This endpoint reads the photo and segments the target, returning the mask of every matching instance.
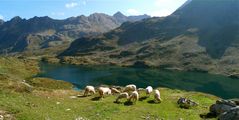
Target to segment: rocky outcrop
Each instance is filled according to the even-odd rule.
[[[231,99],[233,100],[220,100],[216,101],[216,103],[210,106],[210,113],[208,113],[208,115],[215,116],[216,116],[220,119],[218,120],[238,120],[239,118],[239,100],[235,99]]]
[[[216,100],[216,104],[213,104],[210,108],[210,112],[216,115],[219,115],[230,110],[232,108],[237,106],[235,102],[230,100],[218,100],[217,102]]]
[[[182,98],[182,97],[178,99],[177,104],[178,104],[180,108],[188,109],[195,106],[199,106],[197,105],[199,104],[189,99],[185,98]]]
[[[219,120],[239,120],[239,106],[235,107],[232,108],[228,111],[224,113],[219,116]]]
[[[239,74],[237,73],[232,74],[228,75],[228,77],[236,79],[239,79]]]

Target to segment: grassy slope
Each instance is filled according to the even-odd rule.
[[[172,69],[190,71],[207,71],[211,73],[222,73],[222,71],[215,71],[219,70],[214,66],[218,63],[216,61],[206,54],[206,49],[198,45],[199,40],[198,36],[194,35],[180,35],[166,41],[161,41],[158,39],[153,39],[146,41],[142,43],[132,43],[126,46],[117,46],[117,48],[112,50],[98,50],[98,49],[87,52],[83,51],[83,52],[78,51],[72,56],[65,56],[60,58],[63,63],[92,65],[96,64],[100,65],[103,64],[110,64],[122,66],[130,66],[134,65],[138,61],[144,61],[146,65],[153,67],[158,67],[168,69]],[[51,60],[49,57],[49,63]],[[54,62],[54,58],[52,61]],[[223,70],[225,69],[218,69]]]
[[[166,89],[161,89],[162,97],[165,100],[160,104],[147,103],[154,98],[149,98],[143,101],[138,101],[135,105],[127,106],[123,104],[119,104],[113,103],[116,97],[117,96],[108,96],[101,100],[94,101],[93,98],[97,97],[97,95],[95,96],[83,98],[77,97],[79,98],[73,99],[69,98],[70,95],[76,95],[78,92],[70,91],[66,91],[58,90],[49,92],[45,91],[34,91],[33,93],[29,94],[2,92],[0,94],[1,101],[0,102],[0,106],[6,110],[10,111],[16,114],[16,117],[21,120],[42,120],[48,118],[52,120],[72,120],[78,117],[82,117],[90,119],[99,119],[99,120],[107,118],[116,120],[125,119],[141,119],[145,117],[158,118],[163,118],[169,120],[182,118],[184,119],[195,120],[200,119],[199,114],[202,113],[206,113],[208,110],[208,106],[215,102],[216,97],[213,97],[199,93],[192,93],[183,91]],[[187,96],[201,104],[199,106],[191,109],[181,109],[177,106],[176,101],[179,96]],[[68,112],[67,109],[72,109]],[[61,104],[57,104],[58,101]]]
[[[138,101],[136,105],[126,106],[128,105],[112,103],[117,96],[108,96],[101,100],[93,100],[99,95],[95,95],[90,97],[80,97],[73,99],[69,97],[72,96],[81,95],[82,93],[78,91],[71,90],[72,86],[68,83],[55,81],[49,79],[39,78],[31,79],[27,80],[28,83],[34,86],[34,90],[32,92],[16,91],[17,87],[8,87],[10,86],[19,85],[21,80],[27,77],[31,74],[35,73],[26,68],[27,64],[23,62],[13,58],[7,59],[0,61],[1,71],[8,71],[3,75],[1,75],[5,77],[0,78],[0,83],[5,87],[2,89],[0,89],[0,111],[2,110],[7,111],[14,115],[17,119],[22,120],[42,120],[46,119],[57,120],[73,120],[79,117],[87,118],[93,120],[112,119],[116,120],[127,119],[136,120],[140,119],[144,119],[148,116],[150,119],[165,118],[163,119],[176,120],[182,118],[186,120],[195,120],[200,119],[199,114],[208,112],[208,107],[218,98],[213,96],[207,95],[201,93],[189,92],[184,91],[161,88],[161,92],[163,101],[161,104],[157,104],[147,103],[154,98],[152,97],[142,101]],[[200,104],[199,106],[188,110],[179,108],[176,103],[177,99],[182,96],[190,98]],[[13,75],[11,71],[11,65],[20,70]],[[19,64],[4,64],[9,61],[16,62]],[[18,79],[8,79],[12,77],[10,76],[14,76]],[[17,74],[23,72],[24,76],[23,76]],[[144,96],[144,93],[141,93],[141,96]],[[58,101],[61,104],[57,104]],[[5,66],[9,66],[8,68]]]
[[[35,61],[30,60],[18,59],[11,57],[0,57],[0,74],[2,75],[6,74],[12,77],[19,78],[27,78],[32,76],[33,75],[38,73],[39,71],[39,69],[37,65],[38,63]]]

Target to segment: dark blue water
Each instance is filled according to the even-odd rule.
[[[214,75],[205,73],[189,72],[172,71],[155,69],[128,68],[117,67],[107,66],[83,66],[65,65],[61,65],[41,63],[41,70],[44,72],[38,75],[38,76],[51,78],[61,80],[67,81],[73,83],[77,88],[81,89],[88,85],[92,85],[97,86],[102,84],[111,85],[115,85],[124,86],[128,84],[135,84],[139,87],[145,87],[149,85],[156,87],[166,87],[174,89],[178,89],[192,91],[196,91],[208,93],[224,98],[239,98],[239,79],[234,79],[230,78],[220,75]]]

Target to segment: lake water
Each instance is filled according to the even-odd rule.
[[[52,79],[62,80],[73,83],[78,89],[83,89],[87,85],[91,85],[98,86],[102,84],[124,86],[128,84],[134,84],[138,87],[144,88],[149,85],[156,87],[166,87],[170,88],[191,91],[196,91],[208,93],[224,98],[239,98],[239,79],[234,79],[230,78],[220,75],[214,75],[205,73],[189,72],[173,71],[154,69],[133,68],[129,68],[106,66],[85,66],[63,65],[51,64],[41,63],[41,69],[43,72],[37,76],[43,77],[54,78]]]

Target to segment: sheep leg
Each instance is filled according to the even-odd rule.
[[[137,99],[132,100],[134,101],[134,104],[136,104]]]
[[[88,91],[85,91],[84,94],[84,96],[87,96],[88,95]]]
[[[94,95],[94,92],[92,91],[89,93],[92,95]]]
[[[119,98],[117,98],[116,101],[116,103],[119,103]]]

